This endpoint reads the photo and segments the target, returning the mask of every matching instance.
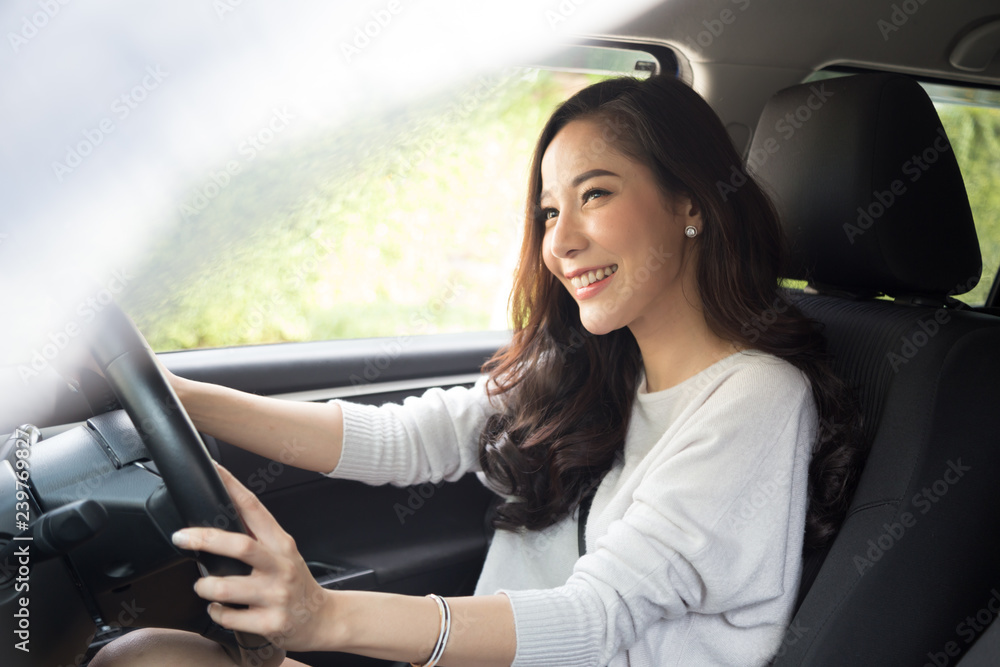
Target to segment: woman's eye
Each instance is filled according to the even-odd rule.
[[[608,191],[601,189],[597,188],[593,188],[586,191],[583,195],[583,199],[584,203],[588,202],[593,199],[601,197],[609,194]]]
[[[558,212],[556,209],[548,208],[542,210],[541,215],[542,220],[548,221],[558,216]]]

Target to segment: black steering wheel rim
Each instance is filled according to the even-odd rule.
[[[146,446],[184,524],[190,527],[199,526],[219,528],[244,534],[248,532],[233,503],[195,426],[158,365],[153,352],[142,335],[124,312],[113,302],[101,311],[88,342],[91,354]],[[228,634],[212,631],[207,636],[222,645],[234,660],[240,661],[247,647],[269,647],[267,640],[254,634],[239,632]],[[201,551],[196,558],[206,571],[213,576],[237,576],[250,574],[252,568],[242,561]]]
[[[152,351],[134,324],[116,305],[111,304],[101,312],[101,319],[88,345],[94,359],[143,440],[185,525],[215,527],[246,534],[246,528],[234,510],[232,501],[196,428],[157,364]],[[250,567],[240,561],[202,552],[198,559],[213,576],[249,575]]]

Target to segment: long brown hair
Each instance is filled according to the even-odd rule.
[[[489,418],[479,440],[479,459],[486,477],[517,498],[498,507],[493,526],[503,529],[542,529],[564,518],[598,482],[622,451],[642,367],[639,347],[627,327],[596,337],[582,327],[577,304],[542,262],[543,221],[539,208],[542,157],[555,135],[572,120],[602,121],[610,149],[650,167],[665,196],[684,195],[700,210],[703,224],[697,239],[697,281],[705,320],[714,333],[724,340],[779,356],[803,371],[809,380],[821,422],[809,471],[809,505],[806,527],[806,548],[820,547],[835,534],[845,514],[864,455],[859,413],[844,383],[831,371],[820,326],[786,301],[778,290],[785,240],[773,204],[752,177],[743,171],[741,160],[718,117],[704,99],[675,77],[658,76],[643,80],[624,78],[607,80],[579,91],[556,110],[540,134],[531,165],[523,239],[510,302],[514,338],[482,366],[503,396],[504,409]]]

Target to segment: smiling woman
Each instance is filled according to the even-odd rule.
[[[751,342],[744,334],[746,317],[774,309],[782,250],[777,218],[753,179],[724,198],[716,185],[740,161],[724,129],[705,101],[675,77],[616,78],[585,88],[559,107],[544,127],[534,152],[521,254],[512,295],[513,341],[488,361],[474,388],[431,389],[421,397],[378,408],[338,400],[328,405],[297,405],[169,376],[198,429],[274,459],[279,455],[272,433],[279,429],[312,446],[298,464],[340,478],[410,485],[482,472],[488,486],[507,499],[496,509],[495,533],[473,597],[429,598],[319,589],[289,536],[251,494],[223,472],[251,535],[193,527],[173,535],[177,546],[237,558],[254,567],[250,578],[205,577],[195,586],[214,620],[225,628],[262,635],[290,650],[342,651],[423,665],[613,665],[660,663],[668,646],[679,664],[763,664],[774,654],[792,613],[805,547],[823,546],[837,530],[853,487],[861,455],[856,418],[843,385],[826,365],[823,337],[794,306],[785,303]],[[227,659],[213,644],[182,633],[136,632],[98,654],[94,666]],[[593,519],[585,527],[577,511],[593,492]],[[769,488],[769,501],[743,512],[760,488]],[[833,435],[818,427],[823,422],[840,426]]]
[[[776,294],[784,244],[774,211],[755,181],[748,178],[742,187],[723,196],[717,186],[740,161],[716,116],[704,101],[679,80],[657,77],[644,84],[626,78],[592,86],[563,104],[545,126],[534,156],[528,206],[534,213],[527,222],[512,302],[515,331],[512,345],[486,365],[506,391],[520,387],[508,416],[492,419],[487,429],[493,443],[484,450],[484,468],[511,480],[516,495],[535,500],[500,508],[501,521],[540,529],[578,503],[595,476],[612,464],[628,426],[628,409],[638,383],[648,391],[672,387],[738,351],[756,349],[787,360],[808,376],[821,421],[846,425],[839,438],[822,438],[814,452],[807,542],[814,547],[829,538],[843,514],[860,456],[856,419],[844,386],[826,365],[823,340],[812,323]],[[600,290],[576,287],[571,281],[581,269],[613,267]],[[769,314],[770,326],[749,336],[745,323]],[[663,267],[651,270],[648,260],[654,250],[662,257]],[[533,447],[561,432],[568,434],[549,447]],[[537,469],[552,466],[547,476],[517,472]],[[548,509],[539,514],[534,502]]]
[[[546,227],[542,253],[546,266],[580,303],[580,320],[590,333],[600,335],[627,326],[639,337],[665,328],[690,332],[691,336],[706,336],[707,330],[695,304],[684,297],[684,284],[694,288],[693,243],[684,241],[695,236],[702,224],[699,212],[684,195],[665,196],[650,169],[630,159],[604,142],[602,123],[583,120],[568,124],[552,141],[541,164],[543,186],[550,184],[539,196]],[[651,270],[648,261],[653,254],[668,259]],[[611,284],[612,298],[597,298]],[[719,340],[716,345],[721,353],[727,347]],[[686,370],[671,363],[682,375]],[[689,236],[684,230],[690,225],[693,231]]]

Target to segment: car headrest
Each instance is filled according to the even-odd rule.
[[[932,102],[919,84],[903,75],[865,74],[823,80],[791,87],[775,93],[762,112],[746,163],[773,197],[789,240],[790,254],[786,277],[807,280],[818,288],[870,295],[879,292],[902,298],[931,296],[937,298],[970,291],[980,279],[982,261],[970,206],[958,164]]]

